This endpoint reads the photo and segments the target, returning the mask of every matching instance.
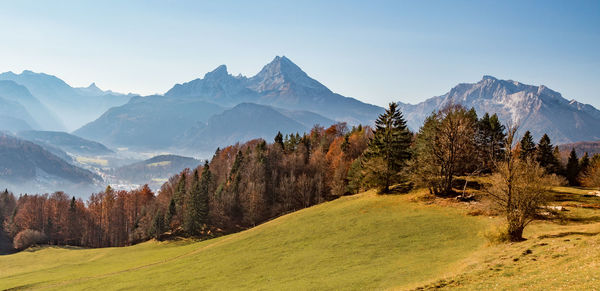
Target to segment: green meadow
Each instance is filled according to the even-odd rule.
[[[455,202],[439,203],[426,200],[421,190],[410,194],[382,196],[369,192],[343,198],[289,214],[242,232],[204,241],[183,240],[162,242],[152,241],[129,247],[93,249],[58,247],[37,247],[15,254],[0,257],[0,289],[173,289],[219,289],[223,290],[242,289],[296,290],[317,289],[389,289],[441,288],[446,287],[469,289],[545,289],[559,286],[564,289],[588,289],[600,286],[598,249],[600,242],[596,236],[600,228],[592,213],[575,209],[559,221],[543,221],[535,223],[527,229],[525,243],[490,244],[483,234],[501,221],[498,217],[468,215],[470,208]],[[561,188],[560,193],[573,196],[584,195],[584,190]],[[587,221],[570,219],[582,215],[589,217]]]

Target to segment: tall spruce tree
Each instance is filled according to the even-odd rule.
[[[478,122],[478,132],[476,137],[478,148],[483,165],[483,171],[491,171],[494,163],[503,157],[504,153],[505,126],[500,123],[498,116],[494,114],[491,116],[487,112]]]
[[[530,132],[531,131],[526,131],[520,142],[520,153],[519,158],[522,160],[533,159],[535,158],[535,154],[536,146],[533,140],[533,138]]]
[[[165,215],[165,224],[169,229],[171,224],[173,218],[176,214],[176,207],[175,200],[172,198],[171,197],[167,211]]]
[[[569,183],[569,185],[573,186],[577,186],[578,184],[578,178],[580,169],[579,162],[575,149],[572,149],[569,156],[565,171],[565,175]]]
[[[589,156],[587,152],[585,152],[584,156],[580,159],[579,163],[580,171],[578,172],[583,173],[589,168],[591,162]]]
[[[536,152],[536,159],[539,164],[546,169],[547,172],[553,174],[558,174],[560,171],[560,162],[554,154],[554,147],[551,143],[549,136],[545,134],[540,140],[537,147]]]
[[[396,103],[390,103],[384,114],[381,114],[376,121],[375,131],[365,154],[366,159],[365,168],[373,179],[374,184],[380,188],[380,192],[388,193],[391,185],[403,181],[399,174],[411,157],[410,147],[412,135],[408,129],[405,120]]]
[[[189,192],[188,200],[184,222],[184,230],[191,235],[199,235],[207,222],[208,214],[208,193],[209,189],[208,184],[210,180],[210,172],[208,162],[205,162],[203,169],[201,179],[197,168],[193,174],[192,185]]]
[[[177,212],[180,212],[184,202],[187,190],[186,189],[186,184],[187,176],[186,178],[186,173],[184,170],[181,175],[174,192],[174,196],[173,197],[177,208]]]

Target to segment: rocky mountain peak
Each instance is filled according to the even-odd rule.
[[[213,79],[213,80],[220,79],[230,76],[229,75],[226,65],[221,65],[212,71],[205,74],[204,79],[208,80]]]

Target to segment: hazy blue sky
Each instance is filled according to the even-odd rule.
[[[103,89],[145,94],[163,93],[175,84],[200,77],[220,64],[226,64],[232,74],[254,75],[276,55],[286,55],[310,75],[336,92],[378,105],[384,105],[391,101],[418,102],[435,95],[441,95],[459,82],[477,82],[484,74],[535,84],[544,84],[566,96],[600,107],[600,1],[305,1],[0,1],[0,71],[21,71],[25,69],[53,74],[76,86],[85,86],[94,81]]]

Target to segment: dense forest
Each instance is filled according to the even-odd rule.
[[[516,172],[540,182],[552,175],[553,180],[573,185],[600,186],[600,155],[577,157],[574,150],[566,162],[561,161],[560,154],[547,135],[536,144],[527,130],[520,141],[515,140],[516,126],[503,125],[496,115],[485,114],[480,119],[474,109],[469,110],[459,105],[451,105],[431,114],[417,133],[410,132],[400,111],[393,103],[376,121],[375,127],[361,126],[349,128],[342,122],[327,128],[316,126],[306,134],[277,134],[272,143],[259,139],[217,150],[211,160],[194,169],[187,169],[172,177],[155,194],[147,185],[132,191],[117,191],[107,187],[105,191],[94,194],[86,201],[73,198],[62,192],[42,195],[23,195],[16,197],[7,190],[0,193],[0,230],[13,240],[15,248],[21,249],[35,243],[94,247],[123,246],[154,238],[162,239],[171,236],[190,236],[209,238],[254,226],[277,216],[370,188],[377,188],[381,194],[405,192],[414,187],[428,188],[431,194],[440,197],[460,196],[465,176],[487,175],[499,183],[488,189],[492,198],[498,198],[498,205],[504,208],[510,224],[511,213],[522,213],[522,206],[505,203],[505,188],[519,187],[520,179],[506,186],[501,185],[503,174],[513,178]],[[513,235],[516,240],[531,217],[534,209],[518,219]],[[541,184],[539,189],[530,189],[518,199],[528,202],[533,201],[529,193],[542,189]],[[508,200],[520,201],[510,196]]]

